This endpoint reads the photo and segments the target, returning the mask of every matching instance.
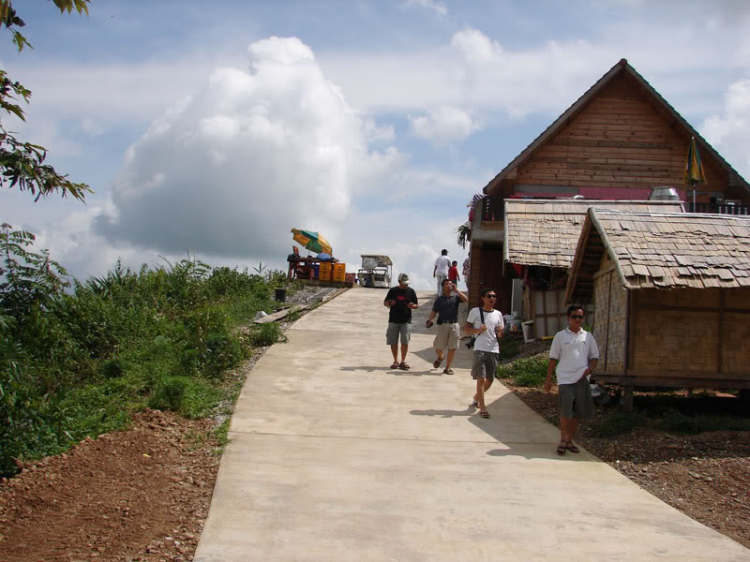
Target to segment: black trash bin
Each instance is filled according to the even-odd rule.
[[[286,289],[281,288],[277,288],[276,290],[275,288],[275,300],[278,302],[285,302],[286,293]]]

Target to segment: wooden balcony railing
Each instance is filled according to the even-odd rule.
[[[492,196],[488,196],[483,199],[482,204],[482,221],[504,221],[504,198]]]
[[[737,215],[750,216],[750,206],[745,206],[728,204],[708,203],[702,203],[684,202],[685,212],[694,213],[705,213],[718,214]]]

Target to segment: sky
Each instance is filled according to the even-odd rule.
[[[28,192],[0,189],[0,222],[36,233],[37,243],[79,280],[105,275],[119,261],[132,268],[166,265],[190,257],[217,266],[286,269],[286,257],[292,250],[291,227],[323,232],[349,273],[358,270],[362,253],[390,254],[396,272],[408,272],[416,289],[432,288],[433,265],[443,247],[461,265],[468,252],[457,244],[456,228],[467,220],[467,202],[619,60],[624,58],[742,174],[750,180],[750,2],[739,0],[253,0],[158,0],[92,0],[88,16],[61,15],[50,1],[13,3],[26,25],[22,32],[35,48],[17,52],[6,29],[0,37],[0,66],[33,92],[25,123],[3,114],[2,124],[21,138],[48,148],[48,162],[75,182],[87,182],[94,192],[84,202],[53,195],[36,202]]]

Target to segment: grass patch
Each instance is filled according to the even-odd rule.
[[[229,438],[228,433],[230,425],[231,420],[228,418],[214,430],[214,435],[219,446],[219,453],[223,452],[224,449],[229,442]]]
[[[249,342],[255,347],[263,347],[272,345],[280,341],[286,341],[286,338],[280,325],[275,322],[269,322],[258,326],[254,326],[249,334]]]
[[[498,377],[505,379],[510,379],[514,385],[522,387],[539,387],[543,386],[547,371],[548,357],[545,353],[531,357],[519,359],[509,364],[498,366]]]

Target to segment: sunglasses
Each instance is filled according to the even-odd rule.
[[[494,294],[489,294],[484,296],[487,298],[489,298],[496,299],[496,295]]]
[[[582,319],[585,317],[582,315],[571,315],[571,318],[574,319]]]

